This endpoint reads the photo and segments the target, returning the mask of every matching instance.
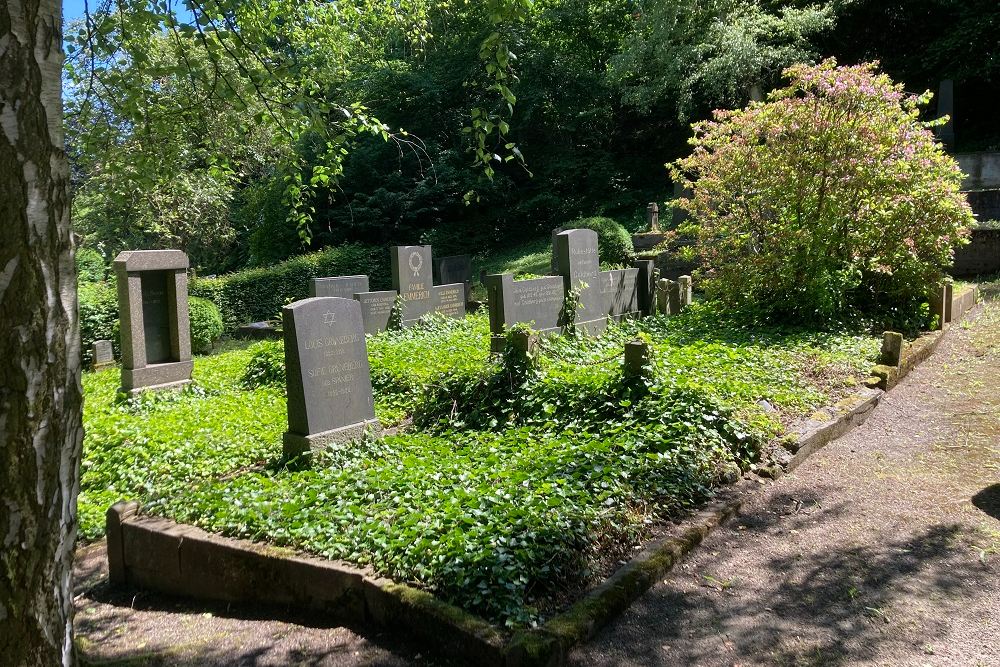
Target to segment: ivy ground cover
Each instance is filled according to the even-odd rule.
[[[533,358],[488,355],[488,325],[482,314],[369,338],[377,417],[398,428],[394,434],[316,456],[308,470],[285,467],[279,457],[286,418],[280,343],[237,346],[195,361],[194,386],[180,393],[151,395],[123,402],[115,397],[116,371],[85,374],[85,457],[80,503],[81,531],[89,539],[101,535],[105,508],[121,498],[140,500],[146,511],[228,535],[255,539],[373,567],[383,574],[427,588],[446,600],[508,627],[531,625],[556,610],[557,603],[593,582],[604,566],[625,557],[659,522],[706,499],[718,485],[763,462],[767,445],[792,421],[854,389],[879,350],[876,338],[845,332],[765,331],[726,320],[699,303],[678,317],[655,317],[613,326],[599,338],[545,338]],[[642,377],[623,376],[621,349],[636,336],[652,342],[653,362]]]

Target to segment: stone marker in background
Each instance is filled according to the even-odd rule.
[[[192,368],[188,304],[187,279],[188,258],[183,252],[176,250],[122,251],[113,263],[117,279],[122,351],[122,390],[131,394],[148,389],[161,389],[179,387],[191,381]]]
[[[603,299],[599,278],[598,234],[594,231],[587,229],[572,229],[556,234],[553,250],[567,293],[572,289],[578,291],[578,302],[574,324],[590,333],[600,333],[605,328],[607,312]]]
[[[462,283],[439,285],[432,287],[432,311],[451,318],[460,319],[466,315],[466,299],[467,295],[466,284]]]
[[[92,370],[96,371],[116,365],[115,364],[112,344],[110,340],[97,340],[92,343]]]
[[[949,119],[946,124],[937,128],[936,132],[939,139],[946,147],[950,149],[954,148],[956,136],[955,135],[954,83],[952,79],[947,79],[940,82],[939,91],[937,98],[937,119],[947,115]]]
[[[398,293],[389,289],[389,291],[363,292],[354,294],[353,298],[360,303],[365,333],[373,334],[384,331],[388,328],[394,304]]]
[[[374,413],[371,379],[360,303],[356,300],[331,297],[318,297],[301,300],[282,308],[288,409],[288,429],[283,438],[285,458],[360,437],[366,429],[379,429]]]
[[[661,314],[669,314],[669,292],[670,280],[668,279],[662,278],[657,281],[656,286],[655,293],[656,311]]]
[[[334,297],[350,299],[357,293],[369,292],[369,279],[367,275],[355,275],[351,276],[327,277],[310,279],[310,297]]]
[[[689,275],[682,275],[678,277],[677,281],[679,288],[680,309],[682,309],[689,305],[693,302],[693,288],[692,277]]]
[[[672,315],[676,315],[680,313],[682,308],[681,287],[679,281],[670,280],[668,283],[668,314]]]
[[[623,372],[626,377],[633,378],[637,378],[642,377],[647,374],[647,368],[650,364],[652,359],[652,350],[650,344],[645,341],[636,339],[625,343]]]
[[[656,233],[660,232],[659,225],[659,208],[657,202],[650,202],[647,207],[647,220],[649,227],[649,232]]]
[[[947,323],[946,300],[946,295],[947,287],[945,283],[942,283],[932,286],[928,299],[931,319],[937,317],[936,329],[944,329]]]
[[[952,322],[953,316],[954,286],[950,280],[945,283],[944,290],[944,321],[948,323]]]
[[[633,265],[638,269],[637,280],[637,292],[639,309],[642,315],[646,316],[655,314],[656,310],[655,296],[656,286],[656,279],[655,262],[652,260],[636,260]]]
[[[880,358],[880,363],[889,366],[897,367],[900,365],[903,345],[903,335],[897,332],[885,331],[883,337]]]
[[[431,246],[395,246],[391,248],[391,268],[393,288],[398,291],[402,299],[401,322],[403,326],[411,326],[433,309],[433,280]]]
[[[457,255],[433,259],[434,275],[434,282],[438,285],[449,285],[457,283],[465,284],[465,297],[466,303],[471,299],[472,275],[471,255]]]

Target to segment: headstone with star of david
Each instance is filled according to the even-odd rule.
[[[434,308],[436,299],[433,287],[432,248],[428,245],[421,246],[395,246],[391,248],[391,264],[392,286],[399,294],[402,300],[401,322],[404,327],[413,325],[423,316],[431,312]]]
[[[359,438],[368,429],[379,429],[375,419],[372,386],[360,303],[356,300],[334,297],[316,297],[297,301],[282,309],[285,354],[288,412],[288,430],[283,437],[285,457],[291,458],[302,453]]]

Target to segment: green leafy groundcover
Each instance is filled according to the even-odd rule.
[[[851,334],[755,330],[727,322],[700,304],[682,315],[616,325],[600,338],[546,338],[533,366],[487,355],[488,325],[482,315],[369,338],[379,417],[392,424],[414,415],[413,425],[397,434],[317,456],[309,470],[284,469],[280,461],[280,441],[286,417],[282,386],[270,381],[248,389],[243,378],[250,360],[268,348],[265,343],[195,360],[195,386],[183,392],[116,403],[117,374],[112,371],[85,375],[85,458],[80,507],[82,533],[90,539],[101,535],[104,509],[120,498],[139,499],[148,511],[229,535],[259,539],[365,565],[396,578],[426,586],[445,599],[512,628],[536,622],[553,610],[553,602],[592,581],[596,569],[625,555],[660,520],[709,496],[716,485],[755,462],[766,439],[780,433],[782,423],[807,413],[852,388],[878,351],[878,340]],[[645,380],[622,377],[620,351],[624,342],[639,335],[654,342],[655,358]]]

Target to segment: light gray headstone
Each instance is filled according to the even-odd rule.
[[[600,278],[598,248],[598,236],[595,231],[587,229],[573,229],[561,232],[556,235],[554,253],[558,260],[559,272],[563,279],[565,290],[575,289],[579,290],[579,303],[577,308],[575,324],[590,332],[595,333],[601,331],[606,323],[606,311],[599,282]]]
[[[92,343],[92,370],[96,371],[115,365],[112,343],[110,340],[97,340]]]
[[[434,312],[453,318],[460,319],[464,317],[466,312],[466,285],[463,283],[455,283],[453,284],[440,285],[432,287],[433,297],[433,301],[432,308]]]
[[[369,279],[367,275],[315,278],[310,279],[310,297],[326,297],[353,298],[354,294],[361,293],[369,291]]]
[[[371,292],[354,293],[353,298],[360,303],[365,333],[372,334],[385,331],[388,327],[393,307],[398,293],[394,291],[377,291]]]
[[[114,262],[118,291],[122,357],[122,390],[131,394],[144,390],[174,388],[190,382],[192,369],[187,284],[188,257],[182,252],[175,250],[143,250],[121,252]]]
[[[288,408],[288,429],[284,437],[284,452],[287,457],[359,437],[368,428],[376,428],[370,371],[360,304],[356,300],[333,297],[317,297],[302,300],[282,308]]]

